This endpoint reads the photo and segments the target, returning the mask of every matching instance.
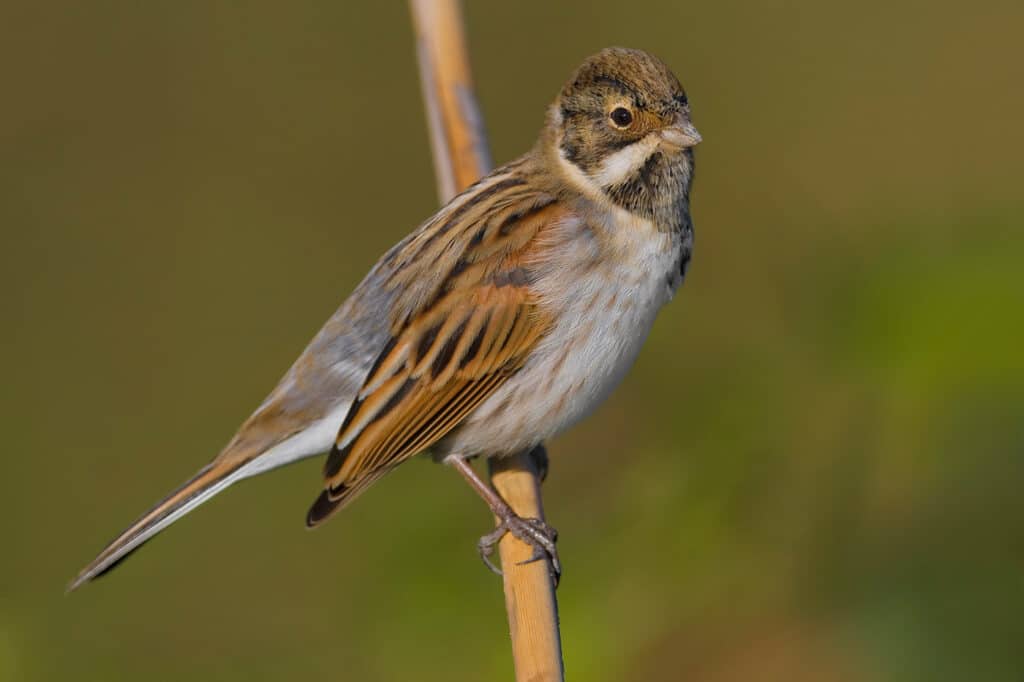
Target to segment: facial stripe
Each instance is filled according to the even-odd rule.
[[[651,133],[637,141],[622,148],[607,156],[599,165],[596,171],[592,176],[596,184],[605,188],[613,187],[629,180],[635,176],[658,147],[659,140],[656,134]]]
[[[582,193],[590,198],[600,200],[602,191],[590,177],[585,174],[582,170],[565,151],[563,146],[559,151],[557,158],[558,163],[565,176],[573,186]]]

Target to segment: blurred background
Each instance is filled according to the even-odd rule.
[[[1021,2],[763,2],[532,2],[470,4],[467,19],[476,77],[496,161],[507,161],[532,145],[550,100],[581,59],[608,44],[642,47],[663,56],[687,86],[699,130],[695,259],[681,294],[662,314],[632,374],[596,416],[554,442],[545,499],[567,569],[559,592],[568,678],[579,681],[670,680],[1018,681],[1024,678],[1024,447],[1024,142]],[[0,256],[5,454],[0,486],[0,680],[511,680],[511,660],[500,583],[476,559],[475,540],[491,523],[482,503],[450,472],[421,460],[403,467],[320,531],[306,532],[303,515],[322,485],[317,459],[239,485],[177,524],[106,579],[65,598],[64,583],[116,533],[215,454],[379,255],[437,207],[409,18],[404,3],[40,2],[6,2],[0,27]]]

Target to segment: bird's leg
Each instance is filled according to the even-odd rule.
[[[478,544],[481,557],[486,565],[494,572],[500,575],[501,571],[494,565],[490,558],[497,544],[507,532],[534,548],[534,553],[524,564],[547,558],[550,562],[552,575],[557,583],[561,572],[561,568],[556,546],[557,531],[539,518],[521,518],[490,485],[479,477],[465,458],[457,455],[449,455],[444,461],[455,468],[488,505],[499,521],[495,530],[481,537]],[[536,457],[542,457],[546,463],[546,452]]]
[[[539,480],[543,483],[547,477],[549,469],[549,459],[548,454],[544,445],[540,444],[530,451],[529,456],[537,469]]]

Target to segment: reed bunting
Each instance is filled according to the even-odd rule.
[[[307,526],[320,524],[401,463],[424,451],[457,469],[485,499],[501,522],[481,543],[485,556],[504,532],[510,532],[533,545],[557,567],[553,530],[538,520],[519,518],[468,463],[475,456],[499,457],[531,449],[589,414],[618,384],[635,359],[660,308],[672,298],[688,267],[694,238],[688,198],[694,167],[692,148],[700,141],[683,87],[662,61],[638,49],[608,48],[584,61],[551,105],[536,147],[462,192],[383,256],[217,457],[113,540],[69,585],[72,590],[106,572],[156,534],[237,481],[328,450],[324,489],[308,511]]]

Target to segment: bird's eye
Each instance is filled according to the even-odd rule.
[[[633,116],[630,111],[623,107],[616,107],[609,115],[612,122],[617,126],[621,128],[625,128],[631,124],[633,120]]]

